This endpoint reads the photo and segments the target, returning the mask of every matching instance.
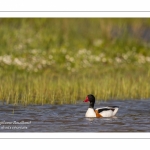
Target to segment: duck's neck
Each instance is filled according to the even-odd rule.
[[[94,110],[94,103],[90,103],[89,106],[89,108],[93,108]]]

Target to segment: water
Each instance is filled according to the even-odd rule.
[[[117,101],[113,100],[104,102],[100,101],[96,102],[95,107],[101,107],[111,105],[116,105],[120,107],[117,113],[116,117],[110,118],[85,118],[85,113],[88,107],[88,103],[85,103],[81,101],[77,102],[77,104],[59,105],[30,105],[25,107],[21,106],[8,105],[0,103],[0,132],[150,132],[150,100],[123,100]]]

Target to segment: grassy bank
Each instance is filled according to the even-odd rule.
[[[0,44],[0,100],[5,101],[8,103],[37,104],[43,104],[47,103],[52,104],[74,103],[78,100],[84,99],[87,94],[92,93],[100,100],[117,99],[133,99],[150,98],[150,50],[149,52],[150,46],[149,42],[150,36],[150,19],[78,19],[37,19],[22,19],[8,18],[6,19],[0,19],[0,35],[1,39]]]
[[[101,100],[118,99],[133,99],[150,98],[150,85],[149,87],[150,80],[150,76],[143,75],[139,77],[131,76],[123,76],[120,74],[108,74],[110,75],[95,77],[97,76],[89,77],[70,77],[70,78],[46,76],[40,76],[36,77],[32,76],[16,77],[13,79],[9,77],[5,78],[5,76],[1,82],[0,89],[0,95],[1,99],[6,101],[8,103],[13,103],[17,104],[19,103],[27,105],[28,104],[53,104],[76,103],[76,100],[83,100],[88,93],[93,93],[97,99]]]

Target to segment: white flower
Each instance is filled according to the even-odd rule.
[[[121,63],[122,62],[121,58],[117,57],[115,59],[117,63]]]
[[[9,55],[3,55],[5,56],[1,56],[1,61],[6,64],[9,65],[13,64],[12,63],[12,57]]]
[[[146,57],[146,61],[149,62],[150,62],[150,57]]]
[[[96,39],[95,41],[94,39],[93,45],[95,46],[99,46],[104,42],[100,39]]]
[[[15,58],[13,63],[16,65],[21,66],[24,64],[23,60],[19,59],[20,58]]]
[[[73,62],[74,62],[74,58],[69,56],[70,55],[66,55],[65,57],[68,61]]]

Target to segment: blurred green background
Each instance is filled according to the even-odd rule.
[[[9,103],[22,103],[26,104],[33,103],[38,103],[42,104],[47,103],[73,103],[77,100],[83,99],[86,95],[92,93],[96,95],[98,99],[131,99],[150,98],[149,88],[150,67],[150,18],[1,18],[0,21],[0,99]]]

